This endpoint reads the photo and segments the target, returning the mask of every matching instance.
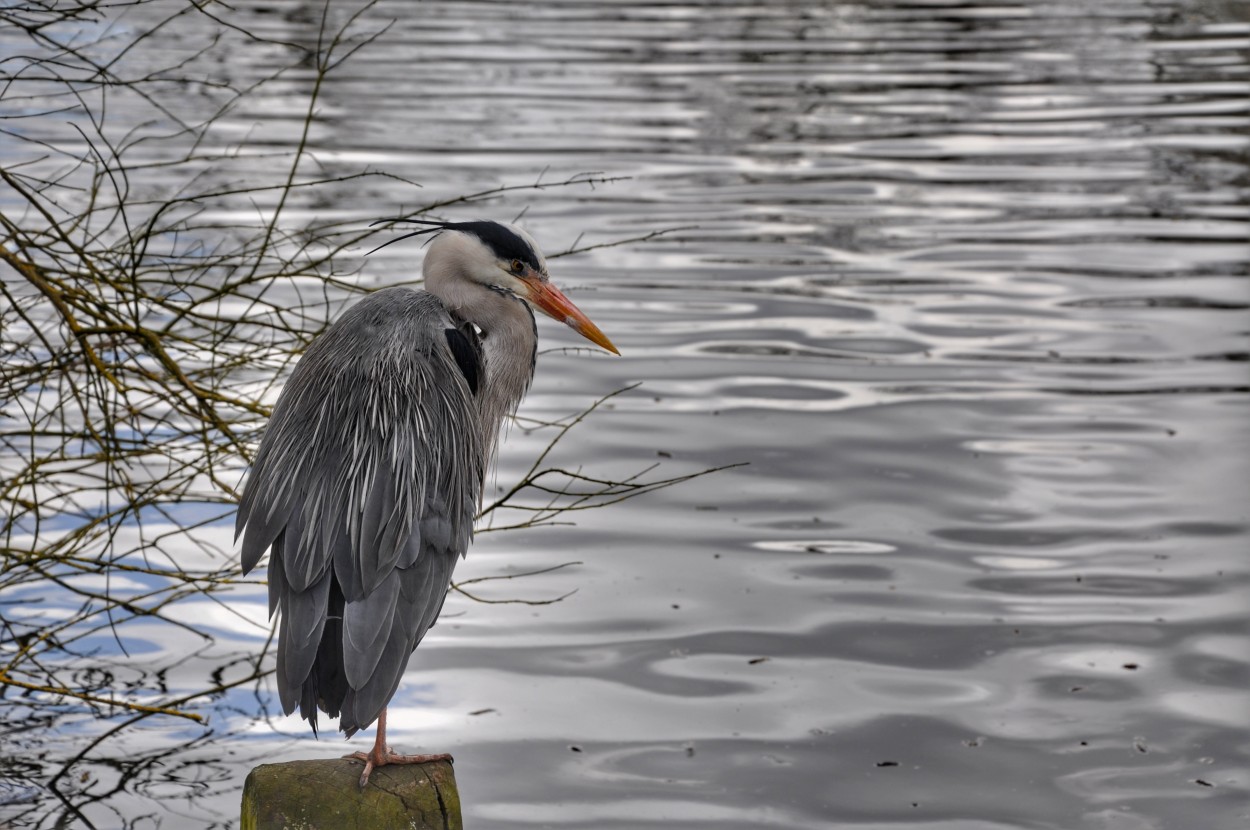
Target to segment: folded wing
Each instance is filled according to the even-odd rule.
[[[385,289],[356,304],[310,346],[278,399],[240,503],[235,532],[242,537],[242,563],[246,573],[256,566],[266,549],[272,550],[269,573],[270,613],[280,612],[277,685],[285,713],[296,709],[316,728],[317,708],[336,718],[348,736],[373,722],[394,694],[411,653],[438,616],[458,557],[468,546],[484,472],[484,452],[474,395],[481,369],[480,350],[471,330],[461,329],[435,296],[406,289]]]

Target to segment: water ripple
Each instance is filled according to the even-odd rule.
[[[579,519],[579,528],[482,535],[457,577],[490,576],[578,561],[578,568],[506,584],[525,598],[573,595],[552,605],[477,605],[454,595],[396,696],[389,728],[396,745],[453,751],[472,827],[666,828],[915,827],[956,830],[1236,828],[1250,823],[1247,517],[1247,180],[1250,22],[1241,3],[1194,2],[630,2],[455,0],[410,5],[384,0],[375,14],[396,24],[328,86],[310,139],[320,175],[348,175],[367,165],[421,183],[420,203],[595,170],[629,178],[608,185],[515,192],[446,211],[447,217],[522,218],[549,252],[681,228],[654,239],[551,260],[552,274],[623,350],[619,360],[564,353],[577,336],[543,320],[539,375],[522,415],[554,420],[627,383],[643,382],[583,423],[557,460],[571,469],[629,471],[658,460],[676,474],[742,461],[743,466]],[[249,765],[341,751],[337,743],[312,744],[298,721],[256,718],[277,708],[267,687],[203,702],[223,740],[155,724],[99,749],[82,773],[134,785],[87,809],[102,825],[186,798],[186,826],[230,826]],[[203,598],[168,609],[171,619],[207,627],[217,642],[191,645],[155,625],[135,629],[124,660],[106,630],[85,641],[124,683],[149,684],[149,666],[177,689],[261,650],[264,588],[242,585],[225,608]],[[286,147],[298,137],[307,78],[296,75],[232,117],[220,140],[241,141],[262,123],[266,141]],[[361,223],[413,207],[412,188],[378,182],[298,210]],[[318,31],[298,2],[242,3],[253,33],[278,42],[311,42]],[[72,758],[102,727],[75,720],[39,730],[38,751]],[[493,487],[515,480],[547,439],[514,428]],[[417,249],[393,246],[367,259],[367,280],[411,280]],[[72,605],[28,590],[4,608],[10,619],[56,619]],[[28,761],[0,763],[0,804],[30,800]],[[283,64],[269,46],[220,69],[240,85]],[[179,756],[132,771],[128,758],[187,742]],[[214,545],[229,551],[228,528],[212,527]]]

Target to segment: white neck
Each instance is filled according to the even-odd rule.
[[[490,289],[466,273],[461,263],[473,261],[468,246],[472,243],[461,234],[444,232],[429,245],[423,268],[427,290],[441,300],[453,316],[476,326],[481,333],[484,364],[477,399],[486,456],[483,470],[492,465],[501,427],[505,418],[514,413],[529,387],[532,379],[537,341],[533,314],[523,301],[513,295]]]

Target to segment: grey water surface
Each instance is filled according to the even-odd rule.
[[[443,216],[520,220],[549,251],[683,228],[653,239],[552,260],[553,276],[620,347],[621,359],[582,351],[544,353],[524,417],[555,419],[634,382],[560,443],[559,462],[606,478],[660,462],[665,476],[745,464],[576,518],[577,526],[482,534],[457,574],[464,579],[581,563],[549,574],[482,586],[486,597],[567,598],[551,605],[484,605],[453,595],[391,705],[388,735],[400,749],[453,753],[468,828],[925,828],[929,830],[1233,830],[1250,826],[1250,432],[1247,334],[1250,330],[1250,4],[1242,2],[423,2],[386,1],[367,15],[394,24],[326,87],[309,147],[328,172],[379,168],[421,183],[420,201],[594,171],[621,181],[520,192]],[[109,794],[21,815],[30,826],[232,827],[251,765],[346,752],[341,738],[283,717],[265,683],[205,703],[211,727],[151,718],[88,749],[70,776]],[[194,597],[179,612],[213,630],[215,648],[178,662],[172,678],[259,651],[267,638],[263,588],[232,595],[248,622]],[[307,210],[366,223],[413,206],[411,187],[375,180]],[[31,773],[74,756],[101,728],[67,716],[29,739]],[[287,41],[316,37],[304,4],[248,2],[257,32]],[[298,82],[233,117],[241,128],[262,119],[294,141],[302,118]],[[420,247],[413,241],[371,255],[364,274],[378,285],[416,276]],[[518,479],[546,439],[514,428],[501,453],[498,488]],[[156,625],[135,670],[201,648]],[[575,346],[575,335],[541,321],[545,346]],[[271,57],[257,50],[223,72],[260,72]],[[229,546],[226,523],[207,530]]]

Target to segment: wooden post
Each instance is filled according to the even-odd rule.
[[[344,830],[402,828],[406,830],[462,830],[460,803],[451,763],[445,761],[414,765],[388,765],[374,770],[364,791],[357,786],[363,764],[349,759],[297,761],[259,766],[250,771],[243,788],[241,830]]]

